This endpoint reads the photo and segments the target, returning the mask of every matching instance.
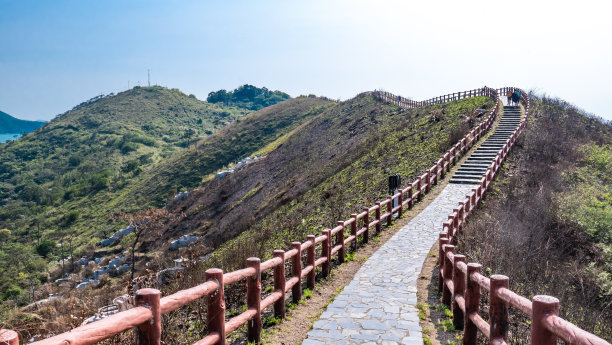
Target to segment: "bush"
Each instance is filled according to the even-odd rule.
[[[5,300],[14,300],[23,295],[24,291],[23,289],[16,285],[12,284],[5,288],[2,292],[2,299]]]
[[[135,160],[131,160],[125,163],[122,168],[121,167],[122,172],[126,173],[130,172],[134,170],[140,166],[140,160],[138,159],[133,159]]]
[[[36,252],[41,256],[45,258],[49,257],[48,256],[56,245],[56,242],[51,240],[46,239],[42,239],[39,244],[35,247]]]
[[[75,222],[79,217],[79,212],[75,210],[71,211],[65,216],[65,221],[66,225],[69,225]]]
[[[138,150],[138,144],[133,142],[122,142],[120,146],[121,152],[122,154],[126,154],[130,152],[132,152]]]

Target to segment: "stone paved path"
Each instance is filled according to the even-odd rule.
[[[472,189],[474,185],[449,184],[432,203],[402,228],[365,262],[349,285],[329,305],[303,341],[302,345],[339,344],[406,344],[423,345],[423,340],[417,311],[417,280],[427,255],[442,229],[442,224],[458,205]]]

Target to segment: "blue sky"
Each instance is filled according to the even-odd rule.
[[[0,0],[0,110],[21,118],[47,120],[81,102],[102,93],[119,92],[135,85],[147,85],[147,69],[151,70],[151,83],[176,88],[205,100],[209,91],[234,88],[245,83],[281,90],[294,96],[312,93],[346,100],[363,91],[381,88],[416,100],[487,85],[496,87],[514,85],[560,97],[604,118],[612,119],[612,107],[609,101],[612,53],[609,34],[612,30],[605,1],[531,1],[493,2],[357,0],[269,1],[62,1]]]

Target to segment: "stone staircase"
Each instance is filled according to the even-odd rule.
[[[455,184],[478,184],[495,157],[506,141],[517,127],[521,119],[521,112],[519,106],[504,106],[504,110],[503,115],[496,129],[468,158],[456,171],[449,182]]]

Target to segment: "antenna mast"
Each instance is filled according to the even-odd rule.
[[[150,87],[151,86],[150,81],[150,70],[149,69],[147,70],[148,74],[148,86]]]

